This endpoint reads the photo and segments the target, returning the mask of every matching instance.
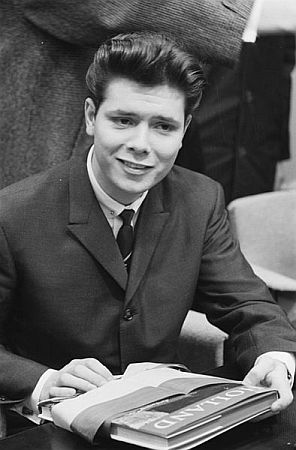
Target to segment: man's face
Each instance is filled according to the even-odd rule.
[[[125,78],[116,78],[109,83],[105,93],[105,98],[100,105],[96,115],[92,99],[87,99],[85,104],[86,130],[88,134],[94,136],[94,157],[92,162],[95,176],[105,192],[120,203],[129,204],[136,200],[145,190],[149,189],[163,179],[171,169],[182,143],[183,136],[190,121],[190,117],[185,121],[184,109],[185,105],[185,98],[183,93],[176,89],[167,85],[161,85],[154,87],[146,87]]]

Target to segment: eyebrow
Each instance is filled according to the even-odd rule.
[[[165,116],[159,115],[154,118],[161,121],[164,121],[172,124],[179,125],[180,123],[180,121],[174,119],[174,118],[167,116]]]
[[[168,116],[158,115],[157,116],[153,116],[153,119],[156,120],[167,122],[169,123],[177,126],[180,125],[180,121],[176,120],[173,118]],[[117,110],[111,111],[109,111],[109,114],[114,114],[123,115],[129,117],[137,117],[138,115],[139,114],[129,112],[124,110],[118,109]]]

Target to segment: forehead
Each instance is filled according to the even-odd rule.
[[[173,116],[179,120],[184,120],[185,102],[185,94],[176,88],[167,84],[163,84],[154,86],[146,86],[125,78],[117,78],[110,81],[105,91],[104,99],[100,106],[106,110],[121,110],[132,114],[167,115]]]

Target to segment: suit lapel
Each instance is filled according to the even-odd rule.
[[[145,274],[150,261],[156,248],[165,224],[169,217],[169,212],[164,211],[161,193],[161,185],[156,185],[148,194],[141,208],[141,212],[137,222],[136,229],[134,246],[126,294],[126,302],[129,302],[135,293],[141,281]]]
[[[125,291],[127,282],[127,273],[119,250],[108,222],[95,197],[89,181],[86,167],[86,163],[75,163],[73,159],[70,168],[69,195],[70,208],[68,229],[117,282]]]

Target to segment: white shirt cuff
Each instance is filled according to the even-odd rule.
[[[37,405],[39,401],[41,392],[46,382],[53,372],[57,371],[53,369],[49,369],[43,373],[39,379],[31,395],[26,398],[23,402],[16,405],[10,408],[33,422],[40,425],[41,420],[38,416],[39,412]]]
[[[39,379],[30,397],[30,402],[32,410],[37,414],[39,413],[38,407],[37,405],[40,399],[40,395],[43,388],[45,384],[48,379],[52,374],[52,373],[57,372],[56,370],[52,369],[48,369],[47,371],[43,373],[41,377]]]

